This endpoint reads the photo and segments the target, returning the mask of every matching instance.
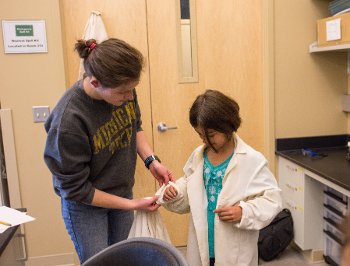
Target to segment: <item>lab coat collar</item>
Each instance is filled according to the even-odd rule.
[[[195,171],[195,170],[198,166],[203,160],[204,149],[208,146],[204,144],[197,148],[195,155],[194,153],[194,156],[193,161],[190,167],[192,169],[191,170]],[[235,158],[237,154],[245,154],[247,151],[246,146],[247,148],[247,146],[241,138],[235,133],[233,133],[233,138],[235,139],[236,145],[234,152],[233,159]],[[236,160],[231,160],[228,166],[228,168],[230,168],[230,164]]]

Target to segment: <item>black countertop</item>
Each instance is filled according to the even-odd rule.
[[[317,152],[326,154],[326,157],[320,157],[312,158],[302,155],[301,149],[297,150],[277,151],[276,154],[281,156],[324,178],[350,191],[350,162],[345,159],[347,150],[344,146],[343,148],[335,148],[315,149]]]
[[[276,154],[287,159],[320,176],[350,191],[350,161],[346,160],[348,135],[338,135],[334,136],[314,137],[299,138],[281,139],[276,139]],[[302,155],[302,149],[306,148],[310,148],[318,153],[328,155],[324,157],[318,155],[314,158]]]

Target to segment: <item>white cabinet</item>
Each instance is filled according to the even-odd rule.
[[[283,205],[284,208],[288,208],[292,214],[294,225],[294,242],[303,250],[323,250],[323,191],[324,185],[308,175],[304,168],[299,166],[294,163],[279,156],[278,163],[278,168],[279,184],[282,191]]]

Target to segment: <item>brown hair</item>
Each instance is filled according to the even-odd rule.
[[[78,40],[75,46],[75,50],[79,53],[80,58],[84,59],[84,67],[87,76],[94,76],[103,86],[112,88],[132,81],[136,81],[140,79],[141,72],[143,67],[144,61],[143,55],[135,48],[123,41],[115,38],[111,38],[104,41],[99,44],[97,44],[95,39],[83,40]]]
[[[241,123],[241,119],[239,113],[239,106],[237,102],[231,98],[218,91],[214,90],[206,90],[205,93],[198,96],[192,105],[190,109],[189,118],[191,124],[193,128],[201,127],[204,131],[206,140],[207,140],[209,145],[213,148],[209,140],[208,135],[208,129],[212,129],[219,132],[223,133],[227,135],[228,139],[231,139],[232,133],[237,131]]]

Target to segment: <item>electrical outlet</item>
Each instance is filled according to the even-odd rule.
[[[45,122],[47,119],[50,113],[49,106],[34,106],[32,107],[33,117],[33,121],[34,123],[38,123]]]

